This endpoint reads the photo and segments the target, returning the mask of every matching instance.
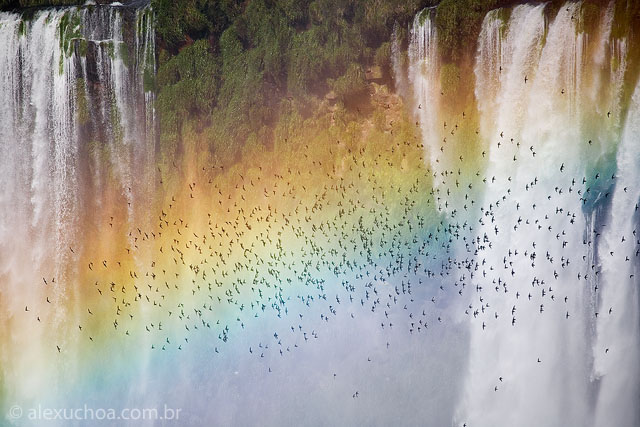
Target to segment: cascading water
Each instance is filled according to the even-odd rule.
[[[629,408],[637,408],[640,390],[637,379],[640,375],[637,361],[640,356],[640,324],[638,280],[639,269],[636,260],[640,243],[637,231],[638,221],[638,204],[640,200],[639,176],[640,164],[640,85],[637,85],[632,99],[617,156],[616,183],[611,202],[611,207],[602,236],[599,262],[602,271],[599,283],[602,289],[597,310],[604,316],[596,328],[596,338],[593,344],[594,378],[601,381],[595,413],[595,426],[616,425],[637,425],[640,420],[637,413],[630,412]]]
[[[485,211],[477,235],[493,243],[479,252],[478,262],[486,261],[494,270],[484,269],[473,285],[483,288],[474,302],[474,310],[482,310],[470,327],[472,328],[470,362],[465,401],[461,406],[460,419],[488,425],[555,422],[559,425],[581,424],[587,411],[589,358],[584,357],[589,344],[584,342],[590,311],[584,304],[587,287],[575,279],[586,263],[581,259],[587,249],[581,242],[585,226],[575,182],[579,183],[585,172],[581,162],[580,123],[573,106],[580,93],[574,71],[580,64],[572,15],[576,13],[576,4],[562,9],[549,28],[545,44],[541,49],[539,41],[544,30],[542,7],[523,6],[516,8],[508,24],[517,34],[511,35],[508,29],[502,44],[503,58],[494,65],[493,76],[501,66],[504,79],[499,79],[495,110],[487,108],[483,115],[489,115],[494,125],[485,137],[489,150],[487,176],[492,178],[484,196]],[[488,36],[495,17],[488,15],[483,35]],[[478,75],[489,67],[480,60]],[[498,383],[503,393],[490,393]],[[497,55],[490,51],[480,53],[480,57]],[[546,168],[540,170],[538,161],[547,164]],[[566,399],[570,396],[573,403],[569,405]],[[504,407],[513,409],[505,414]]]
[[[11,287],[2,289],[13,297],[3,300],[2,309],[9,320],[17,312],[36,309],[32,306],[44,300],[42,284],[55,288],[55,296],[46,300],[60,307],[52,317],[39,319],[55,330],[57,322],[77,317],[77,308],[65,313],[62,302],[77,299],[82,291],[74,279],[74,264],[83,249],[82,233],[100,223],[102,206],[106,197],[125,198],[128,202],[130,217],[147,206],[153,183],[152,176],[155,149],[153,95],[150,84],[155,74],[155,37],[151,10],[147,7],[133,9],[120,7],[86,6],[88,7],[38,10],[28,19],[17,13],[0,13],[0,219],[0,277]],[[36,386],[55,376],[35,355],[42,352],[42,332],[35,329],[20,333],[2,328],[5,342],[30,356],[16,359],[3,352],[3,377],[7,384],[15,384],[15,395],[28,397]],[[110,195],[106,190],[109,178],[118,183]],[[19,372],[28,373],[26,377],[14,378]]]
[[[385,142],[368,151],[376,141],[338,140],[322,163],[294,146],[269,175],[262,160],[204,180],[195,167],[173,195],[157,187],[153,80],[156,72],[153,18],[150,7],[91,6],[40,10],[28,16],[0,13],[0,262],[2,329],[0,411],[17,402],[27,407],[92,405],[153,406],[164,401],[191,412],[184,425],[201,425],[204,418],[226,423],[300,424],[306,422],[387,424],[401,420],[413,424],[488,426],[569,425],[638,425],[640,334],[638,247],[640,86],[628,80],[633,41],[613,35],[615,2],[598,10],[596,27],[585,32],[580,3],[569,2],[549,19],[549,4],[530,4],[489,12],[483,21],[472,69],[440,57],[435,7],[420,12],[409,26],[407,64],[401,51],[402,29],[395,27],[391,48],[395,89],[406,98],[415,117],[404,129],[397,117],[362,128]],[[405,157],[405,150],[422,148],[425,159]],[[466,85],[473,100],[458,111]],[[396,111],[388,97],[384,110]],[[283,411],[281,401],[294,402]]]
[[[471,273],[473,292],[466,311],[470,333],[469,365],[454,423],[473,425],[629,425],[637,424],[638,374],[638,302],[635,221],[634,211],[639,197],[632,183],[638,154],[632,145],[637,142],[637,92],[625,118],[622,97],[627,60],[626,39],[611,39],[614,3],[599,11],[599,26],[588,34],[581,29],[581,3],[567,3],[549,23],[545,16],[545,5],[519,5],[510,10],[496,10],[486,14],[480,34],[475,64],[475,89],[479,126],[477,140],[466,144],[480,144],[486,157],[475,236],[475,275]],[[439,77],[437,39],[430,16],[420,13],[413,24],[409,51],[411,60],[410,79],[419,109],[415,110],[430,154],[428,165],[438,172],[452,167],[452,157],[432,155],[443,136],[440,123],[452,120],[443,113]]]
[[[433,18],[435,8],[428,8],[417,14],[410,30],[409,55],[409,80],[415,100],[415,111],[424,134],[425,151],[430,157],[432,167],[436,168],[439,158],[439,150],[441,138],[438,109],[440,96],[439,81],[439,59],[435,24]]]

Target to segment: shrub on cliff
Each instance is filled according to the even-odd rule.
[[[211,138],[225,140],[227,144],[233,144],[276,122],[282,99],[290,98],[305,103],[312,97],[320,98],[334,86],[344,99],[362,92],[364,78],[361,72],[364,66],[373,63],[388,66],[390,49],[388,44],[395,21],[406,26],[417,10],[434,0],[250,0],[188,0],[177,2],[170,0],[151,0],[156,16],[156,30],[159,37],[160,66],[157,90],[159,94],[158,105],[162,133],[167,132],[171,141],[178,138],[183,120],[194,120],[211,124]],[[189,101],[179,98],[189,96],[190,91],[178,89],[179,81],[185,78],[179,68],[191,62],[180,57],[193,55],[189,47],[195,39],[206,45],[206,51],[217,58],[220,68],[216,76],[205,70],[188,79],[193,86],[206,88],[202,95],[211,94],[209,101],[200,100],[196,109]],[[193,80],[209,80],[198,85]],[[167,118],[170,124],[162,123]]]

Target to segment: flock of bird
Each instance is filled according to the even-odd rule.
[[[562,312],[562,321],[573,321],[566,289],[573,286],[596,287],[600,266],[588,252],[606,225],[599,217],[590,237],[576,229],[582,206],[610,196],[591,191],[590,185],[605,179],[612,185],[617,177],[576,175],[565,162],[526,181],[508,174],[488,175],[489,150],[509,157],[514,165],[532,161],[539,150],[534,144],[527,147],[501,130],[477,154],[452,141],[462,129],[478,135],[470,115],[462,113],[442,123],[442,146],[425,148],[439,151],[442,160],[435,169],[423,163],[424,146],[414,127],[396,119],[377,132],[363,126],[358,137],[348,139],[346,131],[329,144],[293,143],[291,157],[271,154],[279,163],[252,162],[229,168],[201,168],[199,172],[158,168],[158,183],[168,174],[189,175],[166,199],[147,227],[129,223],[125,215],[109,215],[100,237],[123,243],[102,256],[87,249],[79,257],[78,277],[83,295],[69,346],[75,341],[97,346],[106,335],[136,340],[156,352],[187,351],[195,336],[207,336],[212,357],[225,350],[226,344],[245,329],[261,327],[260,317],[277,317],[278,330],[269,331],[268,339],[249,345],[245,351],[259,360],[269,353],[284,356],[319,336],[316,324],[331,322],[339,316],[354,318],[364,312],[377,317],[380,330],[403,330],[411,334],[428,334],[431,328],[446,328],[456,315],[448,308],[462,300],[460,315],[483,331],[502,323],[518,329],[520,311],[529,310],[544,316],[551,306]],[[640,237],[634,232],[618,239],[633,242],[632,250],[600,254],[633,263],[640,257]],[[53,295],[60,279],[43,277],[43,309],[54,310]],[[40,323],[42,314],[27,306],[24,313]],[[608,307],[602,314],[594,310],[593,317],[614,315],[616,307]],[[52,350],[63,355],[68,351],[63,341]],[[363,391],[355,390],[351,397],[358,399]],[[502,375],[492,389],[498,393]],[[69,247],[74,256],[83,249]],[[116,237],[126,229],[126,240]]]

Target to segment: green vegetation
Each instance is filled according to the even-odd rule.
[[[113,60],[115,59],[115,45],[113,41],[101,41],[100,43],[107,47],[107,53],[110,59]]]
[[[328,91],[333,90],[341,102],[357,100],[366,90],[365,67],[374,64],[381,66],[385,75],[389,77],[391,32],[396,21],[404,27],[429,0],[374,0],[370,1],[344,0],[187,0],[178,3],[170,0],[151,0],[156,16],[156,29],[159,39],[159,65],[157,81],[157,108],[160,118],[162,147],[171,154],[177,152],[186,127],[209,138],[213,151],[224,149],[232,157],[240,153],[240,146],[247,140],[262,135],[264,145],[273,140],[273,128],[290,103],[300,105],[301,115],[306,116]]]
[[[329,83],[339,100],[346,104],[360,98],[366,94],[367,88],[364,72],[361,66],[355,63],[349,65],[346,73],[335,80],[329,80]]]
[[[86,39],[82,38],[82,39],[77,40],[77,51],[80,56],[85,57],[86,57],[87,53],[88,53],[89,43]]]
[[[62,17],[59,24],[59,37],[60,49],[64,52],[66,56],[70,56],[72,52],[73,41],[82,38],[82,35],[80,31],[80,26],[81,24],[79,15],[71,12],[66,12]]]
[[[418,20],[418,21],[420,25],[424,25],[425,21],[426,21],[430,13],[429,9],[424,9],[419,13]]]
[[[496,12],[503,23],[502,31],[506,30],[512,6],[523,1],[516,0],[180,0],[151,0],[156,25],[157,57],[147,59],[143,74],[144,90],[156,92],[161,149],[166,159],[184,152],[183,141],[202,140],[215,158],[232,161],[247,150],[246,143],[253,147],[270,148],[292,127],[300,127],[325,101],[325,95],[331,91],[338,110],[352,110],[367,99],[366,71],[373,65],[381,67],[383,79],[389,81],[391,73],[391,34],[397,22],[402,46],[406,48],[406,27],[421,9],[420,20],[434,13],[443,65],[439,74],[444,96],[459,98],[462,104],[470,99],[472,81],[461,77],[473,61],[478,33],[485,15],[490,9],[501,8]],[[621,37],[634,32],[640,18],[640,2],[633,0],[616,0],[614,37]],[[87,42],[80,39],[74,15],[66,13],[61,21],[59,30],[61,47],[68,56],[74,47],[80,55],[87,55]],[[578,31],[589,31],[597,24],[599,15],[608,0],[584,0],[579,19]],[[31,6],[75,4],[78,0],[0,0],[0,9]],[[131,53],[126,45],[108,42],[107,49],[112,58],[119,57],[128,65]],[[544,10],[548,20],[554,16],[565,0],[552,0]],[[143,31],[145,20],[152,16],[144,14],[137,24],[136,32]],[[155,59],[159,65],[157,75],[151,65]],[[382,126],[382,121],[376,120],[376,126]]]
[[[440,52],[446,61],[459,61],[465,53],[469,53],[469,47],[473,48],[478,34],[479,34],[483,18],[488,11],[496,7],[498,0],[444,0],[437,6],[436,23],[438,31]]]
[[[160,67],[156,81],[160,89],[157,107],[162,113],[162,119],[160,123],[163,143],[172,145],[177,143],[181,123],[189,117],[204,117],[211,114],[217,98],[221,66],[219,57],[212,55],[209,51],[209,43],[205,40],[200,40],[182,50],[180,54],[168,60]],[[153,84],[152,78],[149,71],[145,70],[145,87]]]

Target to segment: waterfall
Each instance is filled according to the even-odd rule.
[[[147,207],[153,183],[155,144],[152,80],[155,73],[155,38],[151,9],[103,6],[35,10],[31,16],[14,13],[0,13],[0,177],[0,276],[7,285],[2,291],[11,293],[11,300],[3,300],[2,307],[7,320],[35,304],[57,304],[59,308],[51,318],[39,319],[55,332],[57,324],[74,318],[78,313],[65,311],[64,301],[74,300],[83,292],[73,273],[84,244],[96,243],[78,237],[90,230],[106,227],[101,208],[108,197],[121,197],[127,199],[130,217]],[[26,331],[11,330],[7,324],[2,333],[7,344],[20,349],[29,357],[10,359],[10,352],[3,352],[3,379],[17,386],[16,395],[29,396],[33,388],[55,375],[35,355],[41,353],[46,342],[42,331],[32,327]],[[116,181],[116,195],[108,196],[109,181]],[[46,303],[44,295],[47,286],[56,290]],[[19,372],[29,373],[19,380],[11,378]]]
[[[394,27],[390,54],[395,90],[405,99],[408,115],[398,96],[377,88],[370,103],[360,123],[335,124],[348,108],[330,106],[325,128],[305,119],[321,143],[276,145],[229,166],[204,167],[207,133],[193,132],[185,143],[201,163],[182,158],[186,170],[165,171],[172,184],[158,188],[155,101],[156,51],[153,12],[148,4],[51,8],[0,14],[0,280],[1,330],[0,413],[14,403],[25,407],[181,405],[189,413],[180,423],[198,425],[207,417],[224,424],[388,423],[401,418],[403,423],[463,426],[632,426],[640,424],[640,262],[640,186],[640,91],[636,40],[615,30],[616,0],[593,11],[593,26],[583,23],[585,3],[570,1],[558,9],[550,3],[530,3],[490,11],[483,18],[474,51],[458,63],[442,53],[445,45],[438,40],[437,7],[422,9],[408,25],[408,50],[402,53],[404,29]]]
[[[465,219],[477,222],[473,242],[478,242],[466,315],[470,338],[467,370],[463,375],[463,389],[454,418],[454,425],[637,425],[639,335],[638,326],[639,308],[636,252],[639,243],[634,231],[638,217],[634,214],[640,195],[637,188],[638,88],[626,113],[622,94],[627,73],[628,39],[611,37],[615,2],[599,10],[598,25],[587,33],[581,26],[583,3],[568,2],[549,21],[545,15],[546,4],[528,4],[488,12],[482,24],[473,71],[475,79],[474,92],[478,115],[477,136],[464,143],[482,147],[484,161],[477,219],[470,210]],[[442,123],[454,120],[439,101],[441,64],[432,12],[420,12],[411,27],[409,80],[415,101],[414,113],[419,122],[427,150],[425,161],[437,176],[455,168],[456,153],[448,155]],[[449,214],[448,221],[461,221]]]
[[[580,94],[575,70],[581,63],[572,15],[576,13],[577,4],[562,9],[549,27],[544,46],[539,45],[545,28],[541,6],[520,6],[515,8],[500,43],[480,42],[476,72],[480,82],[491,81],[499,74],[494,109],[479,97],[490,159],[487,174],[493,181],[485,187],[484,204],[486,210],[478,230],[478,238],[488,237],[492,244],[478,254],[478,262],[486,260],[493,270],[485,268],[473,284],[484,288],[473,301],[474,309],[485,308],[471,324],[470,364],[465,400],[460,406],[460,418],[479,425],[548,425],[550,419],[557,425],[580,425],[588,411],[588,374],[591,358],[586,357],[588,346],[589,308],[583,305],[586,287],[574,279],[586,266],[581,257],[587,253],[582,239],[585,223],[574,182],[581,180],[585,173],[580,157],[580,120],[574,108]],[[481,38],[495,38],[495,16],[488,14]],[[488,56],[500,57],[490,65],[481,60]],[[498,383],[503,392],[490,394]]]
[[[545,28],[543,12],[544,6],[528,6],[522,5],[514,8],[508,22],[504,22],[498,10],[486,14],[479,39],[478,53],[476,61],[475,74],[477,82],[475,92],[481,116],[481,133],[484,139],[492,139],[502,132],[509,135],[520,132],[524,124],[527,99],[532,85],[522,84],[525,76],[532,80],[541,50],[541,43]],[[507,31],[513,27],[518,31]],[[498,154],[497,150],[490,153]]]
[[[638,222],[638,204],[640,200],[639,174],[640,166],[640,85],[637,85],[632,99],[617,156],[616,184],[611,203],[611,208],[602,237],[602,248],[599,260],[602,268],[600,304],[598,309],[604,318],[597,324],[597,335],[593,344],[594,364],[594,377],[602,381],[595,411],[595,426],[617,425],[639,425],[638,413],[630,413],[628,408],[636,408],[640,397],[640,388],[637,380],[640,376],[638,361],[640,357],[640,325],[638,275],[637,253],[640,240],[636,231]]]
[[[414,95],[414,110],[418,118],[420,125],[423,130],[423,141],[426,153],[429,157],[431,165],[435,170],[440,161],[439,152],[441,138],[440,125],[438,118],[440,91],[439,68],[439,60],[437,40],[437,33],[434,20],[435,8],[427,8],[417,14],[409,33],[409,81],[412,86],[412,91]]]

